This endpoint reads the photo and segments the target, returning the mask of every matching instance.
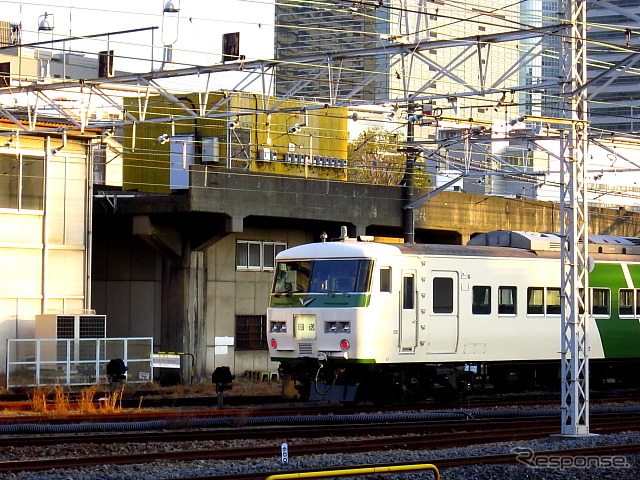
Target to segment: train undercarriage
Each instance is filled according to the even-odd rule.
[[[409,404],[429,399],[439,402],[449,402],[471,394],[509,393],[520,392],[560,392],[560,361],[474,363],[470,364],[356,364],[319,361],[315,359],[299,359],[281,364],[280,371],[284,397],[315,401],[337,401],[347,404],[370,402],[381,405],[398,404]],[[638,387],[637,374],[640,360],[616,361],[591,360],[590,365],[590,389],[595,390]]]

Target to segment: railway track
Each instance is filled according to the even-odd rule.
[[[238,428],[235,433],[227,432],[183,432],[181,440],[189,442],[206,439],[229,439],[233,435],[237,438],[266,438],[270,440],[267,445],[249,446],[238,448],[194,448],[186,450],[135,453],[123,455],[99,455],[84,457],[38,459],[0,462],[0,473],[84,467],[96,465],[141,464],[160,461],[235,460],[280,457],[280,444],[288,439],[317,435],[337,437],[350,435],[355,436],[370,435],[376,437],[346,441],[296,442],[289,443],[289,454],[291,458],[309,455],[399,450],[429,450],[489,443],[543,438],[559,432],[558,418],[476,422],[461,422],[427,425],[385,425],[349,426],[344,428],[332,427],[330,433],[325,429],[301,429],[293,427],[283,432],[281,425],[274,429],[265,428],[258,434],[256,428],[252,432]],[[640,429],[640,418],[636,416],[608,416],[604,417],[592,417],[592,433],[609,433],[627,430]],[[49,439],[59,445],[63,441],[88,443],[113,442],[115,436],[99,438],[76,437],[67,441],[57,437]],[[146,436],[121,438],[121,434],[116,434],[117,441],[140,442],[160,441],[162,437],[155,432]],[[166,441],[178,441],[175,431],[171,436],[164,437]],[[13,437],[7,445],[19,446]]]
[[[33,405],[25,394],[8,395],[0,395],[0,410],[8,414],[0,417],[0,424],[25,423],[25,417],[17,412],[29,412],[29,422],[46,423],[63,423],[74,421],[85,423],[96,422],[129,421],[141,421],[173,417],[191,417],[244,416],[249,409],[252,416],[330,414],[339,413],[343,414],[405,411],[409,408],[405,405],[394,405],[383,407],[367,404],[350,407],[337,404],[311,404],[284,402],[280,397],[272,396],[227,397],[223,408],[217,407],[217,398],[210,397],[148,398],[126,399],[122,401],[122,410],[114,412],[102,411],[99,401],[93,404],[93,413],[89,411],[78,412],[80,407],[72,398],[68,406],[69,411],[56,411],[56,405],[52,400],[48,406],[50,413],[33,413]],[[447,408],[472,409],[477,408],[512,408],[538,406],[558,406],[561,398],[555,395],[508,395],[497,397],[469,397],[447,405],[435,402],[423,402],[410,406],[414,411],[429,411]],[[639,393],[605,394],[591,395],[590,404],[595,405],[606,403],[615,404],[636,403]],[[9,415],[14,411],[17,415]]]
[[[232,428],[221,428],[198,430],[165,430],[140,432],[52,434],[35,436],[15,435],[0,437],[0,448],[27,446],[44,446],[79,443],[112,444],[158,442],[224,441],[246,439],[257,440],[279,438],[314,438],[327,433],[318,429],[318,425],[278,425],[267,427],[243,427],[239,424]],[[491,419],[449,421],[445,422],[439,421],[408,423],[331,425],[331,435],[337,437],[354,437],[370,435],[381,436],[397,436],[399,430],[405,435],[444,435],[452,433],[477,432],[487,431],[489,436],[496,430],[505,432],[507,428],[523,432],[528,430],[545,428],[552,433],[558,428],[559,416],[542,417]],[[640,419],[635,415],[624,416],[614,415],[592,416],[592,428],[598,429],[599,434],[617,432],[622,424],[629,429],[640,429]],[[185,423],[184,428],[190,427]]]

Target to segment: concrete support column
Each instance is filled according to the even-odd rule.
[[[205,380],[207,376],[205,371],[206,339],[205,333],[206,285],[206,265],[204,252],[194,252],[187,249],[180,258],[166,256],[163,261],[161,337],[161,347],[163,351],[167,351],[183,353],[183,370],[182,375],[184,383],[196,382]]]

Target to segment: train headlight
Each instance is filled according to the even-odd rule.
[[[347,322],[338,322],[333,321],[329,322],[325,322],[325,333],[350,333],[351,331],[350,326],[350,322],[346,321]]]
[[[281,322],[273,321],[270,325],[270,331],[276,333],[283,333],[287,331],[285,322]]]
[[[272,338],[270,341],[270,346],[275,349],[276,347],[277,349],[278,344],[276,340]]]
[[[350,347],[350,343],[348,340],[344,339],[343,338],[340,342],[340,348],[344,350],[346,350]]]

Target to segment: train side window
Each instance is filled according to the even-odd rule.
[[[474,286],[472,292],[472,314],[491,314],[491,286]]]
[[[633,289],[619,289],[619,303],[618,301],[619,308],[619,316],[630,316],[634,315],[635,310],[634,305],[635,293]]]
[[[380,292],[391,292],[392,285],[391,284],[391,267],[381,267],[380,272]]]
[[[610,301],[610,289],[593,288],[591,293],[592,297],[591,310],[592,314],[597,315],[609,315]]]
[[[454,303],[453,299],[454,295],[453,288],[453,279],[448,277],[435,277],[433,280],[433,313],[452,313],[454,308]]]
[[[640,289],[637,289],[635,290],[636,294],[636,301],[635,306],[636,304],[636,311],[635,309],[636,316],[640,316]]]
[[[414,309],[415,301],[415,283],[413,275],[408,275],[403,277],[403,309],[408,310]]]
[[[544,288],[540,287],[529,287],[527,290],[527,314],[544,314]]]
[[[561,314],[561,303],[560,288],[547,288],[546,297],[546,314]]]
[[[512,315],[516,314],[517,287],[513,286],[500,286],[498,290],[498,314],[508,314]]]

